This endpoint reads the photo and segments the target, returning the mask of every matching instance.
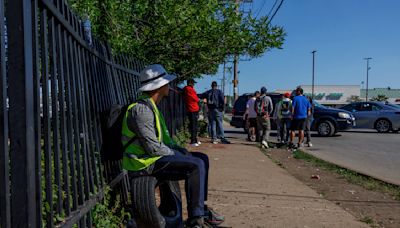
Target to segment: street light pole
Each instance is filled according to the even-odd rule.
[[[315,56],[316,50],[314,50],[311,52],[313,55],[312,70],[312,93],[311,97],[313,101],[314,99],[314,88],[315,84],[314,86],[315,75],[314,72],[315,74],[314,68],[315,70]]]
[[[364,58],[364,60],[367,60],[367,72],[366,87],[366,101],[368,101],[368,97],[369,83],[369,71],[370,69],[369,64],[369,60],[373,58],[370,57],[366,57],[368,58]]]

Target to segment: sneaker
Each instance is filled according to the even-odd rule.
[[[207,207],[205,211],[205,217],[204,219],[205,223],[209,224],[213,226],[215,226],[219,225],[225,221],[225,220],[224,216],[218,213],[211,208],[209,208]]]
[[[297,148],[304,147],[304,144],[302,143],[298,143],[297,146]]]
[[[225,138],[222,138],[221,141],[222,144],[230,144],[231,142]]]
[[[268,149],[269,147],[268,142],[267,142],[263,140],[262,143],[261,141],[262,147],[263,147]]]
[[[250,137],[250,141],[256,141],[256,136],[255,135],[251,135]]]
[[[196,142],[198,143],[196,144],[201,145],[201,142],[199,141]]]
[[[310,142],[308,142],[307,145],[308,147],[312,147],[314,145]]]
[[[205,223],[203,217],[195,217],[193,218],[189,218],[186,222],[185,227],[190,228],[203,228],[208,227]]]
[[[194,147],[198,147],[200,145],[197,143],[191,143],[190,145]]]
[[[219,141],[215,139],[211,141],[211,143],[216,144],[220,143],[219,142]]]

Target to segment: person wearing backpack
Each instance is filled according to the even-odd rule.
[[[275,115],[276,116],[278,141],[281,143],[286,144],[289,140],[289,128],[292,116],[292,111],[291,113],[292,106],[292,102],[290,99],[290,93],[286,93],[282,95],[282,99],[276,104]]]
[[[162,114],[157,107],[161,100],[169,94],[169,83],[177,77],[167,73],[163,66],[158,64],[147,66],[140,74],[141,86],[139,90],[144,94],[139,97],[137,101],[129,105],[124,117],[122,125],[122,143],[125,149],[122,161],[123,168],[132,174],[138,171],[146,172],[147,174],[163,180],[185,180],[188,216],[187,227],[208,227],[207,224],[218,224],[223,222],[224,218],[208,208],[204,203],[207,199],[209,161],[208,156],[203,153],[197,152],[189,152],[185,149],[178,146],[169,134],[164,118]]]
[[[261,140],[261,145],[265,148],[269,148],[268,144],[271,128],[270,117],[272,116],[273,112],[273,105],[272,101],[270,97],[266,95],[267,91],[266,87],[262,87],[260,90],[260,94],[261,94],[259,98],[257,98],[254,104],[254,108],[257,114],[257,122],[258,136],[257,138]]]
[[[224,96],[221,90],[218,89],[217,81],[213,81],[211,85],[211,89],[200,95],[200,99],[206,99],[208,111],[208,115],[211,135],[210,136],[214,145],[220,142],[224,144],[229,144],[230,142],[224,137],[223,118],[223,112],[225,103],[224,100]]]

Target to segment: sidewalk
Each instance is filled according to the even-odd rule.
[[[193,151],[201,151],[209,155],[210,161],[209,199],[208,204],[226,216],[226,222],[221,225],[228,227],[348,227],[370,227],[358,221],[351,215],[336,205],[324,199],[313,190],[296,179],[270,160],[254,144],[233,138],[231,145],[211,144],[204,138],[203,143],[200,147],[193,149]]]

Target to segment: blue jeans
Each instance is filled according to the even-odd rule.
[[[192,152],[187,155],[185,155],[177,151],[176,154],[171,156],[164,156],[156,161],[153,168],[152,175],[158,178],[168,180],[185,180],[185,190],[187,201],[188,217],[204,216],[204,203],[207,199],[208,191],[208,180],[209,160],[207,155],[199,152]]]
[[[210,109],[209,111],[209,115],[208,115],[211,133],[210,137],[214,140],[218,139],[216,138],[222,139],[224,138],[223,119],[223,113],[217,109]]]

